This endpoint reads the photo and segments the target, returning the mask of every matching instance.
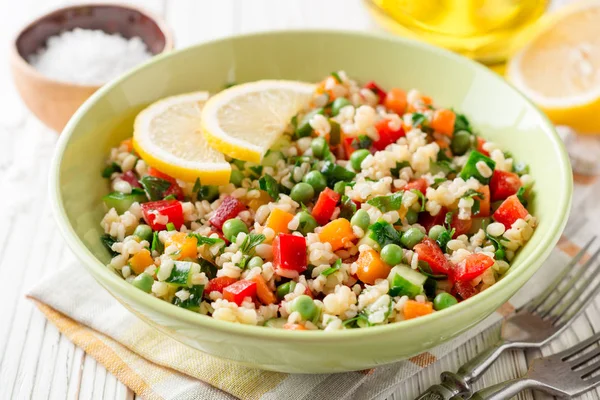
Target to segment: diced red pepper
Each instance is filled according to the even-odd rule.
[[[352,154],[352,153],[357,150],[354,148],[353,143],[356,138],[352,137],[345,137],[342,142],[343,143],[345,159],[349,159]]]
[[[246,297],[254,298],[257,293],[257,286],[256,282],[248,280],[240,280],[228,286],[223,289],[223,298],[228,301],[233,302],[240,306]]]
[[[141,207],[144,219],[154,231],[166,230],[166,223],[159,223],[155,222],[159,214],[168,218],[168,222],[173,223],[176,229],[178,229],[184,224],[183,212],[181,203],[177,200],[161,200],[157,201],[149,202],[141,204]]]
[[[273,253],[273,264],[277,269],[290,270],[300,273],[306,270],[307,266],[306,244],[306,240],[304,237],[291,234],[286,234],[280,233],[274,240],[272,245]]]
[[[464,300],[465,300],[477,294],[477,290],[468,282],[456,282],[453,288],[453,293]]]
[[[494,264],[494,260],[490,257],[484,254],[479,253],[475,253],[470,255],[453,268],[450,275],[451,280],[455,282],[465,282],[470,281],[480,275]]]
[[[131,171],[127,171],[121,175],[120,179],[121,179],[129,183],[131,187],[140,188],[141,188],[141,186],[134,172],[130,170]]]
[[[148,175],[156,177],[165,180],[171,183],[171,185],[164,193],[165,197],[171,195],[175,196],[179,200],[184,200],[184,195],[183,190],[174,178],[152,167],[148,167]]]
[[[376,123],[375,127],[379,135],[379,139],[373,143],[373,147],[377,150],[383,150],[390,144],[394,143],[401,137],[405,136],[404,130],[401,125],[400,128],[396,130],[392,130],[389,126],[390,119],[383,119]]]
[[[484,150],[483,146],[486,142],[483,138],[479,137],[477,137],[477,151],[483,154],[488,157],[490,156],[489,152],[488,152],[485,150]]]
[[[414,250],[418,255],[419,260],[427,262],[434,273],[447,274],[450,270],[451,264],[445,257],[441,249],[435,241],[426,237],[422,242],[414,246]]]
[[[452,218],[451,225],[450,223],[451,227],[455,229],[455,234],[454,232],[453,238],[455,238],[463,234],[467,234],[470,230],[472,226],[472,219],[464,220],[458,218],[458,212],[454,212]]]
[[[340,194],[329,188],[325,188],[320,194],[318,199],[312,211],[312,215],[315,219],[320,225],[324,225],[328,223],[335,210],[336,205],[340,199]]]
[[[379,87],[374,81],[369,81],[371,82],[366,83],[364,87],[365,88],[370,90],[375,94],[378,96],[379,100],[378,104],[383,104],[385,101],[387,94],[384,90]]]
[[[421,225],[425,228],[427,232],[435,225],[444,225],[446,213],[449,211],[443,206],[437,215],[433,216],[428,212],[423,212],[419,213],[419,217],[418,221],[420,225]]]
[[[476,217],[488,217],[490,214],[491,202],[490,197],[490,190],[488,185],[482,187],[477,191],[483,194],[481,196],[477,196],[473,199],[479,201],[480,206],[478,212],[473,214]]]
[[[209,281],[205,288],[205,292],[208,293],[215,291],[223,294],[223,289],[234,283],[238,281],[238,279],[226,276],[220,276],[222,277],[217,277]]]
[[[404,186],[402,190],[407,191],[413,190],[414,189],[418,190],[424,195],[426,194],[426,190],[428,186],[427,180],[423,178],[418,178],[420,179],[416,179],[409,182]]]
[[[524,219],[528,215],[528,211],[526,209],[521,203],[516,195],[512,195],[507,198],[494,213],[493,216],[494,220],[503,224],[506,229],[510,229],[513,223],[519,219]]]
[[[229,197],[225,197],[209,221],[212,225],[219,229],[222,229],[222,225],[228,220],[236,217],[241,211],[245,210],[245,206],[237,199],[231,196],[227,196]]]
[[[490,183],[491,199],[492,201],[503,200],[512,195],[516,194],[521,186],[521,182],[519,176],[515,173],[495,169],[491,178]]]

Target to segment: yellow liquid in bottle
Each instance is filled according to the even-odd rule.
[[[382,0],[365,0],[377,21],[392,32],[426,41],[458,52],[481,61],[491,63],[501,61],[505,59],[517,34],[537,20],[542,15],[548,4],[548,0]]]

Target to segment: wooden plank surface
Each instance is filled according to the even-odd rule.
[[[0,232],[0,274],[3,278],[4,286],[0,296],[0,399],[133,399],[134,395],[102,367],[58,332],[22,295],[29,287],[61,265],[75,260],[58,233],[49,208],[47,192],[47,173],[57,136],[28,113],[13,87],[6,57],[10,41],[19,27],[41,13],[73,1],[51,0],[22,0],[12,2],[0,1],[0,15],[4,16],[0,31],[0,184],[4,191],[0,217],[3,222]],[[127,2],[139,5],[165,17],[174,32],[176,48],[227,35],[274,29],[311,27],[315,28],[377,30],[360,0],[214,0],[139,0]],[[486,334],[457,349],[454,354],[395,389],[390,399],[409,399],[437,380],[441,370],[453,370],[493,342],[494,334]],[[578,233],[583,225],[596,224],[600,214],[595,200],[600,192],[600,185],[578,185],[575,206],[577,211],[566,233],[580,244],[587,239]],[[526,371],[527,360],[533,355],[522,352],[513,352],[502,357],[485,376],[479,385],[487,385],[515,377]],[[589,330],[600,317],[599,307],[593,307],[578,324],[578,330]],[[533,393],[524,393],[517,398],[534,399]],[[594,393],[589,399],[600,398]],[[536,394],[535,398],[547,398]]]

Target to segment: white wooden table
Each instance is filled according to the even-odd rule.
[[[36,16],[69,2],[61,0],[0,0],[0,7],[0,131],[0,286],[0,400],[17,399],[130,399],[135,395],[92,359],[63,336],[24,297],[24,292],[43,277],[74,258],[59,235],[50,210],[47,192],[47,172],[58,135],[45,127],[25,109],[12,84],[7,61],[7,52],[10,41],[20,27]],[[164,16],[174,33],[176,47],[182,47],[216,37],[262,30],[309,27],[367,30],[376,29],[360,0],[138,0],[131,2]],[[480,336],[397,389],[392,399],[408,399],[436,381],[442,369],[454,369],[491,343],[493,335]],[[583,180],[585,184],[577,186],[573,218],[566,234],[581,244],[585,239],[578,229],[598,223],[600,210],[590,199],[598,198],[600,187],[591,180]],[[515,352],[503,356],[483,378],[481,385],[489,385],[525,372],[530,354]],[[578,323],[579,329],[595,327],[600,318],[597,306],[592,308]],[[524,393],[520,399],[546,398],[540,394]],[[597,393],[586,398],[599,399]]]

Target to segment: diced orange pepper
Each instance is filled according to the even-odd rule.
[[[327,242],[331,244],[333,252],[339,249],[345,247],[345,245],[355,239],[352,227],[349,221],[344,218],[339,218],[332,221],[325,225],[319,234],[319,238],[321,242]]]
[[[430,126],[434,131],[451,137],[453,134],[456,115],[452,110],[442,108],[435,111]]]
[[[361,281],[368,284],[374,284],[377,279],[385,279],[389,274],[391,270],[391,267],[381,260],[380,255],[374,250],[368,250],[360,253],[360,254],[357,260],[358,269],[356,274]]]
[[[258,198],[252,198],[248,203],[248,207],[254,211],[255,211],[261,206],[267,204],[273,200],[271,198],[266,191],[259,190],[260,194]]]
[[[399,88],[391,88],[388,92],[384,102],[384,106],[389,109],[402,116],[406,110],[407,106],[407,95],[405,91]]]
[[[262,275],[258,274],[252,280],[256,283],[257,287],[257,296],[261,303],[266,305],[273,304],[277,301],[275,294],[271,291]]]
[[[284,323],[283,329],[288,330],[307,330],[303,325],[299,324],[286,323],[285,325]]]
[[[149,266],[154,264],[154,261],[150,253],[147,249],[143,249],[137,253],[129,260],[129,264],[132,270],[138,275],[143,272]]]
[[[491,206],[490,205],[491,199],[489,186],[486,185],[477,190],[484,195],[482,196],[477,196],[473,198],[480,201],[480,205],[479,212],[475,213],[475,217],[489,217],[490,213]]]
[[[276,236],[280,233],[289,233],[288,225],[295,216],[292,214],[277,208],[276,208],[271,211],[266,223],[266,226],[272,229],[275,233]]]
[[[133,139],[131,138],[127,138],[129,139],[126,139],[121,142],[121,146],[125,146],[127,147],[127,151],[130,152],[133,150]]]
[[[410,319],[430,314],[433,312],[433,303],[429,302],[423,303],[418,302],[414,300],[407,300],[404,305],[403,312],[405,319]]]
[[[179,252],[177,259],[180,260],[187,258],[191,258],[193,259],[197,258],[197,239],[194,237],[188,237],[186,233],[180,232],[176,232],[166,239],[165,244],[165,248],[174,245],[178,248]]]

